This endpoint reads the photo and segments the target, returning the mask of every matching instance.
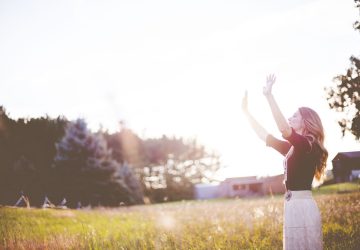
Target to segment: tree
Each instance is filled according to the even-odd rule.
[[[143,189],[141,183],[139,179],[133,170],[133,169],[127,162],[123,162],[125,163],[122,163],[120,168],[117,168],[117,170],[115,174],[115,179],[119,179],[120,181],[124,180],[124,181],[127,186],[131,191],[132,196],[131,194],[132,203],[141,204],[144,202],[143,199]]]
[[[144,181],[143,168],[147,165],[147,161],[143,146],[142,140],[131,130],[125,127],[123,122],[121,122],[120,132],[112,133],[114,134],[103,133],[108,145],[112,152],[112,157],[118,162],[124,166],[120,171],[124,177],[127,183],[136,194],[139,194],[135,197],[140,197],[139,195],[143,196],[142,193],[145,188]]]
[[[114,206],[117,206],[121,203],[130,204],[140,203],[143,199],[137,189],[133,191],[134,185],[130,187],[129,184],[133,184],[133,182],[127,181],[132,173],[128,171],[128,167],[119,163],[112,158],[111,150],[107,147],[107,143],[103,136],[100,132],[93,134],[87,128],[86,121],[79,119],[68,125],[65,135],[60,142],[56,144],[57,150],[57,154],[55,158],[55,166],[58,177],[58,182],[56,185],[67,199],[69,200],[70,206],[75,206],[79,200],[82,204]]]
[[[342,112],[342,116],[338,122],[342,130],[343,136],[344,136],[346,131],[350,132],[355,136],[356,140],[360,140],[360,59],[354,56],[350,57],[351,66],[347,71],[345,75],[339,75],[334,78],[336,85],[331,87],[325,88],[325,90],[327,93],[327,98],[330,108],[335,110],[338,112]],[[360,30],[360,20],[354,23],[355,30]],[[355,0],[356,7],[360,9],[360,0]]]
[[[203,146],[198,144],[195,139],[191,140],[185,142],[182,138],[169,138],[164,136],[160,139],[149,139],[144,142],[146,153],[150,162],[144,169],[144,181],[147,188],[146,193],[154,201],[192,199],[193,197],[194,184],[205,182],[209,182],[213,180],[213,176],[220,167],[219,155],[207,152]]]
[[[205,148],[197,143],[196,140],[191,140],[185,141],[181,138],[170,138],[164,135],[160,138],[151,138],[143,140],[137,136],[134,132],[127,128],[122,123],[121,131],[113,134],[105,134],[108,144],[112,151],[113,158],[124,164],[128,163],[132,166],[130,170],[134,171],[137,177],[141,182],[145,195],[155,202],[167,200],[174,200],[189,199],[193,198],[193,188],[194,184],[202,182],[211,181],[213,176],[220,167],[219,158],[218,154],[206,152]]]
[[[65,126],[67,122],[65,118],[59,117],[56,119],[52,119],[47,116],[45,117],[26,119],[21,118],[15,121],[8,116],[4,108],[0,106],[0,203],[14,205],[14,203],[19,197],[21,192],[28,196],[32,205],[40,205],[44,197],[44,192],[48,192],[51,181],[51,175],[53,159],[56,153],[55,142],[63,136]]]

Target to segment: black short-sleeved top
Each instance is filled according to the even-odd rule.
[[[315,172],[316,166],[318,164],[321,151],[317,143],[312,143],[310,138],[296,133],[292,128],[292,132],[290,136],[286,137],[282,137],[288,141],[284,141],[277,139],[271,135],[268,135],[266,139],[266,145],[272,147],[285,156],[284,163],[284,174],[286,189],[295,191],[298,190],[311,190],[311,186]]]

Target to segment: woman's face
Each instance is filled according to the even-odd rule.
[[[304,122],[302,117],[299,111],[296,111],[293,116],[288,119],[289,123],[289,124],[296,132],[301,133],[304,127]]]

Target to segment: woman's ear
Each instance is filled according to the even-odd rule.
[[[307,129],[306,128],[305,121],[306,120],[302,118],[301,121],[301,125],[303,130]]]

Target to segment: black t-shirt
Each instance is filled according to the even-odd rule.
[[[272,147],[285,156],[284,163],[284,167],[285,181],[286,189],[295,191],[298,190],[311,190],[311,186],[315,172],[316,166],[319,160],[320,154],[320,149],[317,143],[312,143],[311,138],[298,134],[292,129],[292,134],[288,137],[282,137],[288,141],[283,141],[276,138],[269,134],[266,139],[266,145]]]

